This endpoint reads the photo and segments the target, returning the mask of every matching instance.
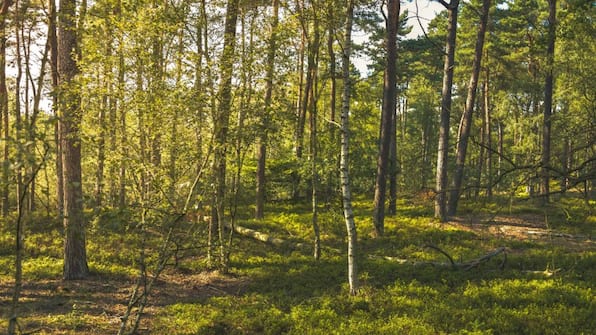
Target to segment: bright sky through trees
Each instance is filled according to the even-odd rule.
[[[407,36],[407,38],[415,38],[424,34],[423,29],[426,31],[429,22],[435,17],[437,13],[445,8],[439,3],[435,1],[425,0],[415,0],[413,1],[409,1],[401,4],[401,12],[408,10],[409,13],[407,25],[412,26],[412,31]],[[354,59],[354,63],[355,65],[363,76],[368,73],[367,65],[371,62],[366,55],[357,55]],[[354,35],[354,41],[357,43],[361,43],[367,39],[367,36],[362,32],[356,32]]]

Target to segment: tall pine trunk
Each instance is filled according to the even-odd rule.
[[[448,11],[448,31],[446,43],[444,62],[442,92],[439,133],[436,173],[436,190],[434,216],[442,222],[447,221],[447,178],[448,160],[449,138],[451,108],[453,79],[457,26],[457,21],[459,0],[452,0],[448,5],[445,1],[439,1],[445,6]]]
[[[551,121],[553,98],[553,83],[554,81],[553,74],[555,43],[556,9],[556,0],[548,0],[549,7],[547,53],[547,62],[546,75],[544,89],[544,101],[543,124],[542,140],[541,175],[542,196],[544,203],[548,203],[550,190],[549,184],[550,178],[551,137]]]
[[[453,179],[453,183],[450,194],[447,214],[451,216],[456,214],[458,202],[461,196],[461,192],[464,175],[464,168],[467,152],[468,142],[472,126],[474,106],[476,101],[476,95],[481,66],[485,34],[487,25],[490,0],[483,0],[483,5],[478,30],[471,76],[469,82],[466,102],[464,112],[462,115],[459,128],[456,154],[455,171]]]
[[[399,0],[389,0],[387,4],[386,35],[385,39],[386,61],[384,75],[383,101],[381,117],[380,130],[379,152],[377,160],[377,170],[375,186],[373,217],[374,231],[374,236],[382,236],[384,233],[384,226],[387,172],[388,172],[393,115],[395,114],[396,106],[397,80],[397,36],[399,24],[399,16],[400,4]]]
[[[220,267],[223,272],[227,272],[228,268],[228,262],[225,247],[224,221],[225,217],[224,213],[226,193],[226,177],[228,137],[230,112],[232,101],[232,79],[233,75],[236,32],[236,26],[238,15],[239,0],[229,0],[227,6],[224,33],[224,44],[220,62],[221,81],[218,94],[220,102],[217,111],[215,122],[215,142],[213,172],[215,179],[215,192],[214,197],[215,203],[212,227],[217,227],[217,237],[220,248]]]
[[[64,187],[64,226],[65,232],[63,277],[65,280],[85,278],[89,272],[86,254],[86,242],[85,225],[83,213],[83,201],[81,171],[81,148],[80,129],[81,121],[80,98],[74,83],[78,71],[76,55],[73,51],[78,49],[76,19],[76,0],[60,0],[58,28],[58,83],[60,88],[59,101],[60,123]]]
[[[260,136],[258,140],[256,183],[256,199],[255,218],[260,219],[264,218],[264,207],[266,191],[266,175],[265,177],[268,134],[270,125],[273,84],[275,65],[277,31],[279,20],[279,0],[273,0],[272,4],[273,8],[271,28],[270,38],[269,42],[266,67],[266,79],[265,96],[263,110],[263,115],[261,119],[261,127]]]
[[[6,56],[7,42],[6,25],[9,8],[13,2],[9,0],[4,0],[0,9],[0,125],[3,142],[3,158],[5,162],[9,161],[9,149],[8,142],[9,144],[8,100],[8,93],[6,79]],[[9,174],[10,173],[8,164],[3,164],[1,183],[0,189],[1,205],[1,213],[4,218],[9,214]]]

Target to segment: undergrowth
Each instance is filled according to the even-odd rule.
[[[456,225],[439,224],[432,218],[429,204],[408,199],[399,201],[397,216],[387,218],[385,237],[371,238],[372,229],[370,201],[363,199],[355,201],[359,240],[357,254],[360,288],[357,296],[349,296],[346,282],[345,227],[339,206],[321,207],[320,222],[324,248],[322,258],[317,262],[306,251],[284,250],[239,236],[234,239],[230,278],[240,278],[247,283],[235,291],[222,286],[218,294],[201,296],[185,278],[207,272],[204,248],[198,247],[204,238],[204,228],[192,222],[180,230],[179,259],[172,261],[158,288],[140,333],[168,334],[592,334],[596,326],[596,300],[594,292],[596,280],[596,248],[591,240],[596,224],[590,204],[575,198],[565,198],[543,209],[524,200],[503,209],[504,199],[496,199],[480,208],[476,204],[462,203],[463,216],[503,214],[547,218],[548,229],[586,237],[575,244],[551,238],[519,239],[468,230]],[[88,241],[89,262],[94,278],[92,285],[83,281],[69,286],[60,282],[62,235],[59,223],[47,218],[28,218],[24,268],[25,292],[21,301],[21,327],[43,334],[95,334],[116,333],[120,314],[138,273],[138,253],[141,243],[130,214],[104,212],[90,223]],[[238,224],[289,240],[310,243],[312,232],[308,206],[280,202],[269,205],[266,220],[258,221],[239,216]],[[4,311],[9,304],[12,287],[13,265],[11,220],[1,225],[0,250],[0,305]],[[442,266],[450,260],[427,245],[437,246],[459,263],[472,260],[500,247],[506,247],[506,259],[497,257],[467,271]],[[165,300],[169,284],[187,290]],[[157,248],[160,239],[148,239],[148,253]],[[2,314],[0,329],[7,329],[7,314]]]

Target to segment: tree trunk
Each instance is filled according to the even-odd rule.
[[[489,74],[490,72],[487,66],[486,71],[486,76],[484,88],[484,122],[485,144],[487,149],[486,152],[486,174],[487,178],[486,195],[489,200],[492,198],[493,192],[493,182],[492,151],[492,137],[491,126],[492,120],[491,116]]]
[[[399,24],[399,16],[400,4],[399,0],[389,0],[387,4],[387,15],[385,45],[386,53],[386,66],[384,74],[383,104],[382,108],[380,128],[379,153],[377,160],[377,170],[375,187],[373,216],[374,232],[374,236],[382,236],[384,232],[385,202],[386,194],[386,184],[390,147],[392,124],[392,120],[396,109],[397,77],[397,36]]]
[[[485,101],[484,96],[485,92],[486,82],[482,82],[481,89],[483,93],[482,103],[480,103],[480,107],[484,113],[479,117],[481,118],[480,137],[480,143],[478,159],[476,166],[476,184],[474,188],[474,201],[477,201],[482,187],[483,173],[485,161],[486,143],[487,138],[486,133],[486,119],[484,114],[485,110],[484,101]]]
[[[298,163],[299,163],[302,158],[302,149],[304,133],[304,127],[306,115],[305,116],[306,111],[303,107],[304,95],[306,91],[304,88],[304,63],[306,43],[306,33],[305,28],[303,25],[299,50],[297,51],[299,55],[298,66],[299,79],[298,90],[298,95],[296,103],[296,126],[294,136],[294,153]],[[299,196],[301,175],[300,177],[299,167],[296,167],[292,173],[292,199],[296,200]],[[297,12],[302,9],[297,8]]]
[[[9,8],[13,2],[9,0],[2,1],[2,6],[0,9],[0,120],[0,126],[2,131],[3,147],[3,156],[4,162],[9,162],[9,125],[8,118],[9,114],[8,109],[8,93],[6,79],[6,54],[7,42],[6,25]],[[4,218],[9,214],[9,174],[10,173],[8,164],[3,164],[1,185],[1,213]]]
[[[16,75],[14,88],[15,96],[14,94],[15,138],[17,144],[22,142],[23,122],[24,124],[21,104],[21,87],[23,70],[22,72],[22,60],[21,45],[23,37],[21,33],[22,22],[21,13],[22,10],[26,10],[26,8],[21,8],[19,0],[15,0],[15,14],[14,18],[15,38],[15,51]],[[23,191],[23,169],[21,163],[15,167],[16,185],[16,204],[17,208],[22,210],[24,207],[21,201],[25,200],[19,196]],[[23,151],[16,145],[16,158],[17,162],[23,162]]]
[[[58,28],[58,76],[60,89],[59,104],[64,186],[64,224],[65,234],[63,279],[68,280],[85,278],[89,272],[87,263],[86,250],[85,225],[83,213],[83,201],[81,171],[81,151],[80,128],[81,121],[80,96],[73,82],[78,72],[76,56],[72,50],[78,50],[76,21],[76,0],[60,0]]]
[[[350,77],[350,63],[352,22],[354,6],[353,0],[348,0],[347,15],[345,31],[344,46],[342,56],[342,73],[344,84],[342,98],[341,125],[341,142],[340,165],[340,175],[344,217],[346,226],[348,243],[347,247],[348,281],[350,289],[350,295],[356,295],[358,290],[358,281],[356,259],[356,249],[357,235],[352,206],[349,171],[349,122],[350,100],[352,85]]]
[[[458,202],[461,195],[461,190],[464,177],[464,168],[467,152],[468,143],[473,121],[473,113],[476,100],[476,95],[481,66],[485,34],[486,30],[490,5],[490,0],[482,0],[483,5],[478,30],[471,76],[469,82],[466,102],[464,111],[462,115],[459,128],[456,155],[455,170],[452,188],[450,192],[448,208],[448,215],[452,216],[456,214]]]
[[[340,143],[339,134],[337,130],[337,74],[336,76],[337,68],[336,63],[337,59],[334,47],[336,36],[336,12],[334,8],[336,5],[334,1],[328,1],[327,6],[327,51],[329,58],[328,73],[330,82],[329,101],[329,120],[328,127],[329,137],[333,148]],[[334,189],[337,184],[338,170],[332,169],[328,169],[327,176],[325,194],[325,202],[328,203],[335,198],[335,194]],[[339,154],[338,156],[335,164],[339,169]]]
[[[214,193],[215,205],[214,207],[216,216],[214,220],[213,226],[217,225],[218,239],[220,247],[220,266],[223,272],[227,272],[228,264],[225,248],[224,223],[224,215],[226,191],[226,163],[228,140],[228,133],[230,113],[232,98],[231,90],[234,65],[234,59],[236,32],[236,24],[238,16],[238,6],[239,0],[229,0],[227,6],[224,33],[224,45],[220,63],[221,81],[218,95],[220,103],[218,107],[215,123],[215,132],[214,169],[213,174],[215,177],[215,195]]]
[[[313,8],[314,17],[313,20],[313,39],[308,58],[308,63],[309,73],[307,76],[307,82],[310,75],[311,80],[310,91],[307,95],[309,98],[308,102],[310,130],[311,175],[311,194],[312,224],[314,236],[314,251],[313,255],[316,261],[320,258],[321,249],[320,236],[320,232],[318,220],[318,196],[317,192],[319,175],[317,162],[318,158],[317,117],[317,79],[318,57],[318,52],[320,44],[320,37],[319,22],[315,8]]]
[[[436,172],[436,184],[435,211],[434,215],[442,222],[447,221],[447,180],[448,158],[450,121],[452,94],[453,78],[455,48],[456,44],[457,22],[459,0],[453,0],[448,4],[441,1],[448,11],[448,33],[446,43],[444,62],[442,93],[440,119],[438,149]]]
[[[48,35],[42,56],[39,68],[40,70],[37,80],[37,84],[33,88],[34,95],[33,100],[33,112],[29,121],[27,133],[28,141],[34,141],[35,137],[37,120],[40,112],[40,106],[47,66],[49,58],[50,46],[50,37],[51,23],[48,26]],[[29,212],[34,212],[36,209],[35,195],[36,189],[36,179],[31,179],[29,187],[28,208]],[[30,58],[30,53],[29,51],[26,61],[26,67],[28,76],[30,81],[34,81],[31,75],[30,66],[31,63]],[[29,176],[31,177],[35,177],[33,171],[35,167],[30,165]],[[31,37],[29,37],[29,44],[31,44]]]
[[[392,118],[391,125],[390,141],[389,160],[389,200],[387,212],[390,215],[396,215],[397,211],[397,178],[399,171],[397,151],[397,115],[394,111]]]
[[[59,116],[58,111],[58,48],[56,20],[57,16],[56,10],[57,8],[55,0],[50,0],[50,13],[49,22],[48,39],[50,46],[50,61],[51,75],[52,97],[52,110],[57,120]],[[60,219],[64,213],[64,190],[62,162],[62,144],[60,138],[60,122],[55,122],[54,129],[54,139],[56,147],[56,160],[55,164],[57,180],[56,181],[56,197],[57,201],[56,208]]]
[[[545,83],[544,90],[544,106],[543,121],[541,169],[542,175],[541,185],[542,187],[542,196],[544,203],[548,203],[550,190],[549,184],[550,178],[551,134],[551,121],[553,98],[553,74],[555,45],[556,9],[556,0],[548,0],[549,7],[548,28],[547,62]]]
[[[258,141],[256,184],[256,198],[255,219],[264,219],[264,207],[266,191],[266,178],[265,174],[266,168],[266,158],[269,126],[270,120],[273,85],[273,80],[275,67],[276,43],[279,18],[279,0],[273,0],[272,3],[273,8],[271,28],[267,59],[265,96],[263,110],[263,115],[261,121],[261,128],[260,137]]]

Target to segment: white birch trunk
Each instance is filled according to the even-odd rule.
[[[351,295],[356,295],[358,288],[358,284],[357,269],[355,260],[357,236],[351,199],[351,195],[349,173],[349,117],[351,86],[350,73],[351,33],[352,28],[353,10],[354,4],[352,0],[348,0],[346,27],[342,61],[342,71],[344,83],[344,88],[342,98],[341,125],[341,144],[340,167],[340,178],[343,202],[343,208],[348,240],[347,252],[348,264],[348,279]]]

